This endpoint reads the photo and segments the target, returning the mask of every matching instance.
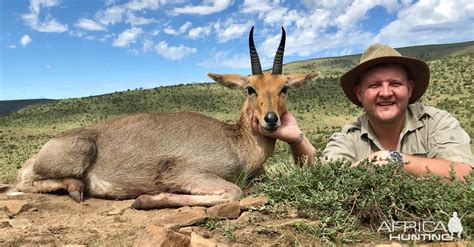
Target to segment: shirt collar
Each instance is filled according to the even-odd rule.
[[[360,132],[361,138],[369,138],[370,140],[374,140],[375,138],[375,136],[371,127],[370,126],[366,112],[364,112],[362,116],[360,116],[358,120],[360,122],[361,134]]]
[[[427,113],[424,110],[424,106],[420,103],[409,104],[406,112],[405,123],[402,133],[405,133],[415,131],[415,130],[424,126],[422,119]]]
[[[427,114],[424,110],[423,104],[419,103],[415,103],[408,105],[407,110],[405,114],[404,126],[402,129],[402,135],[406,134],[406,133],[414,131],[419,128],[425,126],[421,120],[424,115]],[[368,138],[372,141],[376,139],[372,129],[369,124],[367,114],[365,113],[361,116],[360,116],[358,120],[360,124],[361,132],[360,134],[361,138]]]

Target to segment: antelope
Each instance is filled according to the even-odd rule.
[[[259,134],[252,130],[249,120],[249,112],[253,111],[259,124],[268,132],[274,131],[281,125],[279,117],[286,109],[287,89],[298,87],[317,76],[318,73],[282,75],[282,66],[286,35],[283,26],[281,40],[275,56],[272,71],[263,73],[254,43],[252,26],[249,36],[249,45],[252,74],[247,76],[232,74],[208,74],[213,80],[231,89],[242,88],[246,90],[246,95],[240,115],[235,124],[227,124],[215,119],[198,113],[188,112],[166,113],[149,113],[119,117],[88,127],[67,131],[48,141],[39,152],[26,161],[18,172],[16,189],[23,192],[36,193],[44,193],[62,190],[66,192],[77,202],[83,201],[84,196],[114,199],[135,199],[131,207],[137,209],[153,209],[186,206],[210,206],[239,199],[242,193],[242,189],[232,182],[241,174],[255,175],[263,171],[263,164],[272,154],[276,140]]]

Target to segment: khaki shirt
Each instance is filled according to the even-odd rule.
[[[436,158],[443,159],[455,162],[462,162],[470,165],[474,168],[474,160],[470,146],[470,137],[462,128],[459,123],[452,115],[445,111],[437,109],[433,107],[425,106],[420,103],[415,103],[408,106],[406,113],[404,126],[400,135],[397,151],[403,154],[415,155],[430,158]],[[357,122],[348,124],[343,127],[341,132],[336,133],[332,135],[323,153],[324,157],[329,160],[344,159],[354,162],[365,158],[372,153],[384,149],[375,136],[368,122],[366,114],[358,118]]]

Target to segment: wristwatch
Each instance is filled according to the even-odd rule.
[[[390,150],[388,151],[387,160],[392,162],[398,165],[403,165],[403,155],[399,152],[392,150]]]

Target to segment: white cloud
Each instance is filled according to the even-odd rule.
[[[126,4],[127,8],[134,11],[138,11],[146,9],[156,10],[161,4],[164,4],[168,2],[165,0],[134,0]]]
[[[21,39],[20,40],[21,45],[24,47],[28,45],[32,40],[29,35],[23,35]]]
[[[161,41],[161,42],[154,47],[154,48],[157,53],[170,60],[180,60],[184,57],[193,53],[197,52],[197,49],[195,48],[188,47],[183,45],[175,46],[169,46],[167,42],[165,41]]]
[[[169,26],[163,29],[164,32],[170,35],[172,35],[177,36],[182,34],[186,32],[192,25],[192,23],[188,21],[184,24],[177,30],[176,30]]]
[[[144,25],[156,22],[156,20],[142,17],[137,16],[132,12],[127,12],[125,22],[130,24],[133,26],[137,26]]]
[[[178,34],[178,32],[171,27],[169,25],[167,28],[166,26],[163,30],[166,34],[173,35],[177,36]]]
[[[370,1],[362,0],[355,0],[351,5],[347,7],[342,15],[337,16],[335,22],[339,28],[343,29],[347,28],[351,28],[357,25],[360,21],[365,19],[367,17],[366,13],[373,8],[377,6],[381,6],[386,8],[390,13],[399,7],[397,0],[374,0]]]
[[[367,47],[374,36],[372,33],[367,32],[360,30],[349,30],[347,31],[341,30],[335,33],[326,33],[324,34],[312,32],[304,33],[293,33],[287,40],[287,48],[284,52],[289,55],[294,54],[301,56],[307,56],[319,53],[319,56],[332,56],[347,55],[350,53],[342,54],[339,52],[342,50],[351,50],[355,47],[361,47],[359,46]],[[276,45],[274,49],[276,52]]]
[[[105,25],[108,25],[117,23],[122,22],[124,13],[125,13],[126,9],[124,6],[120,6],[115,5],[108,8],[104,10],[99,10],[95,15],[99,22]]]
[[[58,0],[30,0],[30,5],[29,7],[30,13],[21,15],[21,17],[25,22],[28,25],[33,29],[40,32],[64,32],[68,30],[67,24],[65,25],[52,18],[50,14],[47,14],[44,20],[42,21],[39,20],[40,11],[42,7],[52,7],[60,5]]]
[[[286,55],[309,56],[316,54],[337,55],[351,51],[359,52],[361,45],[365,47],[373,41],[376,34],[360,29],[369,11],[378,6],[384,8],[389,14],[397,11],[404,6],[411,5],[406,1],[398,2],[394,0],[376,0],[372,1],[358,0],[350,0],[332,1],[328,0],[314,1],[305,0],[301,2],[305,8],[295,9],[290,9],[285,2],[268,0],[245,0],[239,10],[241,15],[248,19],[253,17],[257,19],[256,24],[260,23],[259,31],[255,33],[258,41],[259,35],[266,37],[258,48],[262,66],[271,66],[281,36],[280,30],[275,28],[281,25],[287,29]],[[232,32],[224,32],[226,26],[232,31],[232,24],[226,23],[218,23],[214,25],[220,42],[227,42]],[[236,24],[239,20],[233,20]]]
[[[176,15],[183,14],[209,15],[218,12],[220,12],[226,9],[232,4],[232,0],[208,0],[204,1],[203,5],[189,5],[182,7],[178,7],[173,9],[172,13]]]
[[[471,40],[474,34],[472,20],[474,17],[474,2],[467,0],[450,1],[446,0],[438,0],[434,1],[423,1],[417,2],[411,5],[405,5],[398,13],[398,19],[392,22],[380,30],[372,42],[380,42],[387,43],[393,46],[400,46],[422,44],[441,43],[452,42],[462,40]]]
[[[16,45],[9,45],[8,47],[11,49],[15,49],[16,47]]]
[[[236,54],[231,54],[227,52],[221,51],[217,51],[219,52],[211,52],[210,56],[211,57],[197,64],[204,67],[212,68],[221,67],[226,67],[235,69],[242,68],[250,68],[250,61],[249,54],[242,54],[244,53]]]
[[[127,53],[137,56],[141,53],[136,49],[130,49],[126,51],[128,52]]]
[[[188,36],[189,38],[194,39],[202,38],[206,37],[210,35],[212,29],[211,26],[206,26],[202,27],[198,27],[194,28],[189,31]]]
[[[213,26],[217,34],[218,42],[219,43],[224,43],[230,40],[239,38],[243,36],[248,33],[250,29],[253,24],[253,20],[249,20],[245,23],[234,23],[234,19],[228,18],[225,23],[221,23],[220,21],[216,22]]]
[[[292,55],[303,56],[310,56],[316,54],[321,57],[324,56],[347,55],[347,54],[341,54],[340,50],[351,51],[358,47],[364,46],[364,47],[368,46],[375,35],[371,33],[357,29],[341,30],[334,33],[326,33],[326,28],[318,26],[322,23],[308,23],[313,18],[329,18],[312,14],[311,15],[303,18],[305,24],[295,29],[291,29],[287,28],[287,32],[285,52],[285,58]],[[269,67],[273,62],[274,56],[281,38],[281,30],[278,33],[268,34],[261,46],[257,47],[263,67]]]
[[[264,20],[266,24],[273,24],[282,23],[282,21],[285,16],[288,9],[283,7],[278,7],[268,11],[265,15]]]
[[[105,6],[115,5],[115,0],[105,0]]]
[[[142,50],[143,52],[147,52],[151,50],[152,50],[153,46],[153,41],[149,39],[145,39],[143,42],[142,46]]]
[[[128,47],[130,43],[135,43],[139,35],[143,33],[143,30],[140,28],[133,27],[133,28],[128,29],[119,34],[119,35],[113,42],[113,46],[120,47]]]
[[[323,9],[330,10],[338,12],[338,9],[342,9],[346,6],[350,4],[354,0],[340,0],[336,1],[332,0],[320,0],[316,1],[312,0],[300,0],[301,3],[307,8],[311,10],[318,9]]]
[[[81,18],[75,25],[75,26],[86,30],[93,31],[103,31],[107,29],[102,25],[98,23],[93,20],[84,18]]]
[[[274,26],[279,26],[281,25],[289,27],[291,25],[302,17],[296,9],[291,9],[284,7],[280,5],[280,1],[263,0],[245,0],[240,9],[240,12],[244,14],[257,14],[257,18],[263,21],[265,25]]]
[[[147,10],[156,10],[159,6],[167,4],[169,0],[133,0],[133,1],[117,5],[115,5],[115,0],[107,4],[107,8],[97,11],[95,16],[99,21],[101,23],[105,25],[111,25],[125,21],[133,26],[144,25],[156,22],[156,20],[147,18],[137,15],[137,13],[143,13]]]
[[[148,33],[148,34],[152,36],[156,36],[161,32],[159,31],[161,30],[157,29],[155,30],[154,30]]]
[[[331,21],[333,18],[330,11],[322,9],[315,9],[313,12],[306,16],[299,16],[295,21],[296,28],[299,32],[303,32],[306,30],[310,30],[314,32],[322,32],[330,25]]]
[[[186,32],[192,25],[192,23],[188,21],[189,22],[187,22],[181,26],[179,30],[181,32],[179,33],[183,33]]]
[[[245,0],[241,7],[241,8],[240,12],[245,13],[259,13],[263,12],[264,13],[270,11],[273,7],[269,0]]]
[[[99,41],[103,42],[112,38],[112,35],[110,34],[106,34],[99,36],[94,36],[89,34],[88,32],[81,29],[76,29],[78,30],[73,30],[69,31],[69,35],[73,37],[84,38],[82,39],[91,40]]]
[[[183,35],[201,45],[205,45],[202,39],[223,43],[238,40],[238,44],[246,39],[251,26],[256,24],[255,40],[261,57],[262,65],[271,65],[281,35],[279,26],[284,26],[287,31],[286,55],[303,56],[343,55],[352,52],[359,52],[370,44],[376,42],[386,43],[393,46],[401,46],[432,43],[442,43],[472,40],[473,35],[474,3],[470,0],[341,0],[302,0],[296,5],[286,0],[246,0],[242,1],[226,0],[175,1],[165,0],[103,0],[104,7],[91,17],[78,18],[69,25],[75,26],[68,32],[70,36],[93,40],[108,41],[117,47],[128,47],[127,51],[134,54],[155,51],[170,60],[179,60],[190,54],[195,53],[197,49],[183,45],[173,46],[164,41],[158,42],[155,36],[164,33],[176,36]],[[68,26],[51,16],[50,8],[57,8],[62,0],[29,0],[29,11],[21,15],[22,20],[34,29],[41,32],[63,32],[68,30]],[[248,66],[247,55],[223,52],[212,52],[212,57],[200,64],[217,64],[228,67],[241,68]],[[171,26],[170,23],[182,23],[177,18],[167,20],[163,13],[171,15],[190,14],[181,26]],[[220,12],[214,23],[206,23],[202,16]],[[379,30],[373,30],[394,17],[396,19]],[[91,36],[89,31],[108,31]],[[11,49],[22,46],[18,44],[7,46]],[[171,37],[175,42],[179,42],[179,38]],[[376,26],[368,22],[377,22]],[[111,28],[107,26],[119,24]],[[385,11],[391,15],[385,16]]]
[[[62,24],[54,19],[50,19],[48,18],[42,23],[38,23],[38,25],[34,29],[40,32],[59,32],[59,33],[67,31],[68,29],[67,25]]]

